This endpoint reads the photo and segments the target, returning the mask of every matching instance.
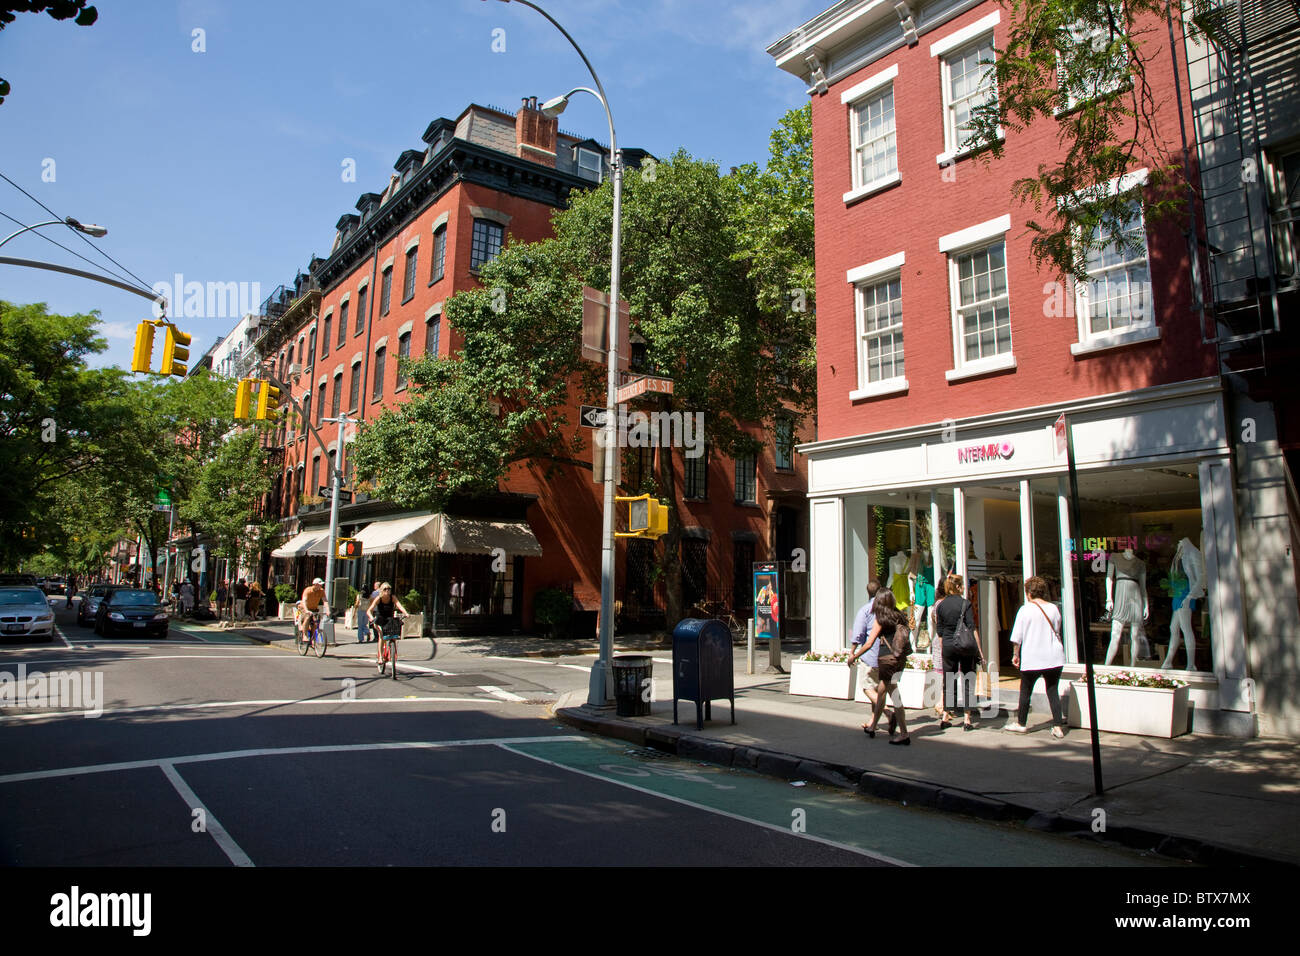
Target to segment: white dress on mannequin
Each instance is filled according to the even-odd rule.
[[[1130,666],[1135,666],[1138,660],[1148,656],[1144,627],[1144,623],[1149,613],[1146,598],[1146,564],[1136,557],[1131,549],[1126,549],[1122,554],[1112,557],[1108,563],[1106,584],[1107,610],[1112,611],[1111,639],[1104,662],[1109,665],[1118,653],[1123,629],[1126,624],[1130,626]]]
[[[1182,640],[1186,640],[1186,670],[1195,670],[1196,640],[1192,624],[1192,614],[1196,601],[1206,595],[1204,562],[1200,550],[1185,536],[1177,546],[1170,570],[1170,577],[1173,584],[1173,613],[1170,626],[1170,640],[1168,650],[1161,669],[1169,669]]]

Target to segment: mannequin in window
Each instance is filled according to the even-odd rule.
[[[1186,643],[1186,670],[1195,670],[1196,640],[1192,624],[1192,613],[1195,609],[1197,600],[1206,596],[1204,561],[1200,551],[1188,538],[1184,537],[1178,543],[1170,568],[1173,614],[1170,626],[1170,640],[1168,650],[1161,669],[1170,669],[1176,652],[1184,638]]]
[[[900,549],[888,562],[890,574],[888,588],[895,594],[896,606],[900,612],[905,610],[911,604],[911,595],[908,580],[908,555]]]
[[[923,618],[927,620],[932,641],[934,633],[935,581],[935,571],[929,549],[921,549],[914,553],[909,568],[909,586],[913,601],[917,609],[914,620],[916,627],[912,629],[911,642],[916,645],[917,632]]]
[[[1112,612],[1111,638],[1105,660],[1108,666],[1117,655],[1124,626],[1130,625],[1130,664],[1135,665],[1144,649],[1145,642],[1144,623],[1150,613],[1146,598],[1146,564],[1136,557],[1132,549],[1126,549],[1119,555],[1113,556],[1108,563],[1106,583],[1106,609]]]

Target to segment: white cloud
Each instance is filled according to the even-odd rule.
[[[103,335],[110,339],[133,339],[136,333],[136,327],[127,323],[121,322],[105,322],[100,324],[100,330]]]

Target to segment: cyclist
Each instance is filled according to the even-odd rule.
[[[310,635],[314,628],[317,612],[329,613],[329,606],[326,598],[323,579],[318,577],[313,580],[312,584],[305,589],[297,606],[299,611],[299,619],[303,635]]]
[[[399,613],[404,617],[409,613],[393,593],[390,583],[384,582],[379,584],[377,594],[371,601],[367,610],[367,617],[380,644],[377,650],[378,660],[384,660],[386,644],[383,640],[383,627]]]

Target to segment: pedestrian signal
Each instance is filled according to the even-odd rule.
[[[617,496],[615,500],[620,503],[625,502],[629,503],[627,532],[616,532],[616,537],[631,537],[657,539],[667,533],[668,517],[668,510],[665,504],[645,493],[645,495],[630,497]]]
[[[280,389],[267,381],[262,381],[260,385],[258,405],[256,420],[263,420],[274,418],[279,410],[280,394]]]
[[[359,559],[362,555],[362,542],[354,538],[339,538],[337,544],[336,558],[342,560]]]
[[[149,321],[138,323],[131,369],[133,373],[149,373],[151,369],[151,359],[155,327],[153,323]]]
[[[187,367],[186,362],[189,356],[189,346],[192,340],[191,335],[181,332],[173,326],[167,325],[164,345],[162,370],[162,375],[184,377],[187,373]]]

